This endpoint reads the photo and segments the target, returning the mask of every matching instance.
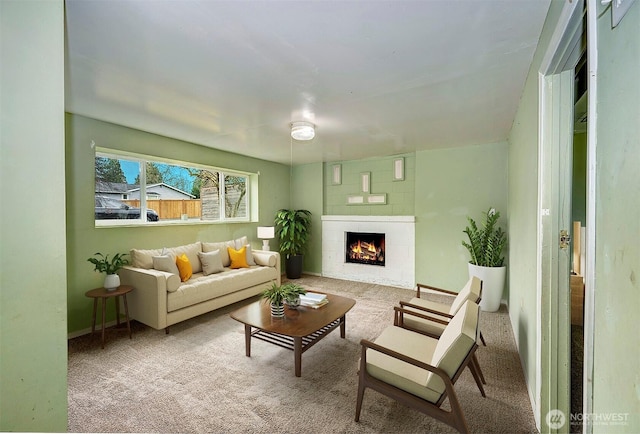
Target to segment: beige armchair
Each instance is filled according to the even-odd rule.
[[[466,367],[470,368],[477,345],[479,306],[472,301],[466,301],[448,323],[438,339],[396,326],[387,327],[374,342],[362,339],[355,421],[359,421],[365,389],[370,388],[397,400],[405,405],[429,415],[465,433],[469,432],[461,407],[454,389],[454,384]],[[448,397],[450,410],[441,409],[442,404]]]
[[[409,302],[400,302],[401,311],[410,311],[416,313],[429,313],[429,318],[421,318],[420,315],[404,318],[404,325],[408,328],[415,328],[421,331],[426,332],[436,337],[442,333],[444,327],[460,308],[466,300],[470,300],[478,304],[481,298],[482,290],[482,280],[474,276],[469,279],[465,285],[459,292],[455,292],[419,283],[416,286],[416,297],[412,298]],[[454,297],[450,304],[446,304],[437,302],[423,298],[423,293],[420,289],[428,289],[437,293],[449,296]],[[402,318],[398,311],[396,314],[396,321]]]
[[[400,307],[395,308],[394,324],[398,326],[437,338],[441,335],[445,327],[464,303],[469,300],[479,304],[481,299],[483,281],[477,277],[472,276],[458,293],[451,291],[423,284],[417,283],[417,296],[408,302],[400,302]],[[428,289],[443,294],[455,297],[451,304],[444,304],[421,298],[421,289]],[[474,356],[470,367],[481,394],[485,396],[482,384],[487,384],[476,356]],[[486,346],[481,330],[479,333],[479,337],[483,344]]]

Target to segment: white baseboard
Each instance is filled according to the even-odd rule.
[[[73,332],[68,334],[68,339],[71,339],[85,335],[91,334],[91,327]],[[114,318],[114,320],[107,322],[105,325],[106,328],[112,327],[118,324],[117,323],[117,322]],[[100,333],[99,328],[100,330],[101,324],[100,322],[100,324],[96,324],[96,333]],[[123,321],[121,318],[121,323],[122,325]],[[126,320],[124,323],[126,324]]]

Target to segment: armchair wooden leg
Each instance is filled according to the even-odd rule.
[[[486,382],[483,374],[480,367],[479,362],[475,353],[474,352],[472,362],[474,363],[477,370],[478,375],[479,375],[482,382],[482,383],[486,385],[487,384]]]
[[[357,394],[356,412],[355,417],[355,422],[359,422],[364,393],[365,388],[362,381],[360,380],[359,382]]]
[[[476,366],[473,362],[473,360],[471,360],[468,366],[480,391],[482,396],[486,398],[486,395],[480,378],[477,371]]]
[[[365,383],[364,378],[366,367],[366,348],[363,346],[361,350],[360,368],[358,372],[359,381],[358,382],[357,400],[356,405],[355,421],[359,422],[365,387]]]
[[[482,332],[479,333],[481,341],[483,345],[483,346],[487,346],[484,338]]]

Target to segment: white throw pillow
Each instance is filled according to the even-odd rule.
[[[224,270],[222,263],[222,259],[219,250],[215,250],[210,252],[198,252],[198,256],[202,265],[203,274],[206,276],[207,275],[218,273]]]
[[[252,254],[251,246],[248,244],[245,245],[246,249],[246,259],[247,265],[252,266],[253,266],[257,265],[253,257],[253,252]]]
[[[172,255],[164,255],[160,256],[153,256],[152,258],[153,264],[153,268],[157,270],[167,272],[178,275],[179,271],[176,264],[175,259]]]

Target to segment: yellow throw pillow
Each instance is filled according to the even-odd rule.
[[[231,263],[229,267],[233,269],[244,268],[249,268],[246,259],[246,247],[242,247],[242,248],[238,250],[228,247],[228,251],[230,258]]]
[[[192,275],[192,267],[190,261],[184,252],[181,256],[176,257],[176,264],[178,268],[181,281],[184,282],[188,281]]]

